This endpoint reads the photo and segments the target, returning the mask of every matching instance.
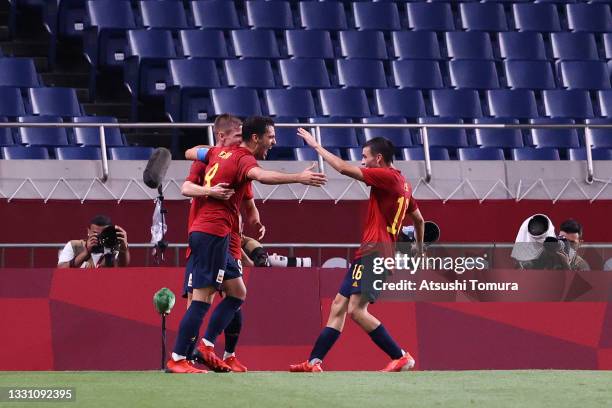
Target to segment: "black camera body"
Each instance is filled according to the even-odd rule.
[[[104,253],[105,248],[110,250],[112,252],[117,252],[119,249],[119,241],[117,237],[116,230],[114,225],[110,225],[106,227],[101,233],[97,235],[98,243],[93,249],[92,247],[92,253]]]
[[[570,250],[571,252],[571,247],[570,242],[565,238],[567,237],[560,236],[556,237],[547,237],[544,242],[544,250],[552,252],[561,252],[569,257],[571,255]]]

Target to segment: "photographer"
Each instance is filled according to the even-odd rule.
[[[126,231],[120,227],[113,225],[109,217],[102,215],[98,215],[91,220],[87,233],[87,240],[72,240],[67,243],[60,253],[58,261],[58,268],[87,268],[110,267],[125,267],[129,265],[130,259]]]
[[[569,261],[570,269],[576,271],[587,271],[591,270],[590,265],[578,254],[578,250],[583,242],[583,230],[582,225],[575,220],[569,219],[560,224],[560,228],[559,237],[564,239],[568,242],[572,249]]]

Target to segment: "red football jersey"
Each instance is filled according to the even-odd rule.
[[[242,259],[241,240],[241,219],[239,218],[238,222],[233,228],[231,232],[230,243],[230,253],[234,259]],[[243,201],[249,200],[254,198],[251,181],[248,181],[243,199]]]
[[[394,168],[361,168],[365,183],[371,187],[366,224],[362,237],[361,246],[356,254],[356,259],[380,248],[382,243],[384,256],[392,256],[392,253],[386,253],[392,249],[383,244],[396,242],[399,233],[401,229],[404,217],[407,212],[411,213],[418,208],[416,203],[412,197],[412,188],[410,184],[402,175],[400,171]]]

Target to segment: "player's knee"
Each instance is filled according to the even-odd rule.
[[[358,321],[362,318],[364,314],[364,310],[358,307],[353,307],[349,304],[348,312],[348,316],[354,321]]]

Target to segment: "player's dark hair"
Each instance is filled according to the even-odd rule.
[[[91,219],[90,224],[91,225],[96,225],[102,227],[107,226],[112,224],[111,218],[105,215],[96,215],[95,217]]]
[[[213,129],[214,133],[226,131],[228,129],[241,126],[243,122],[239,118],[228,113],[224,113],[218,116],[217,116],[215,120]]]
[[[560,225],[560,231],[562,231],[568,233],[578,233],[580,237],[581,238],[582,238],[583,228],[581,224],[577,221],[573,219],[569,219],[565,221]]]
[[[389,164],[393,162],[395,149],[393,143],[389,140],[383,137],[376,137],[367,141],[362,147],[369,147],[372,154],[374,155],[381,154],[385,163]]]
[[[264,135],[268,126],[274,126],[274,122],[272,118],[268,117],[258,116],[251,116],[244,121],[242,125],[242,140],[248,142],[253,134],[257,134],[259,137]]]

